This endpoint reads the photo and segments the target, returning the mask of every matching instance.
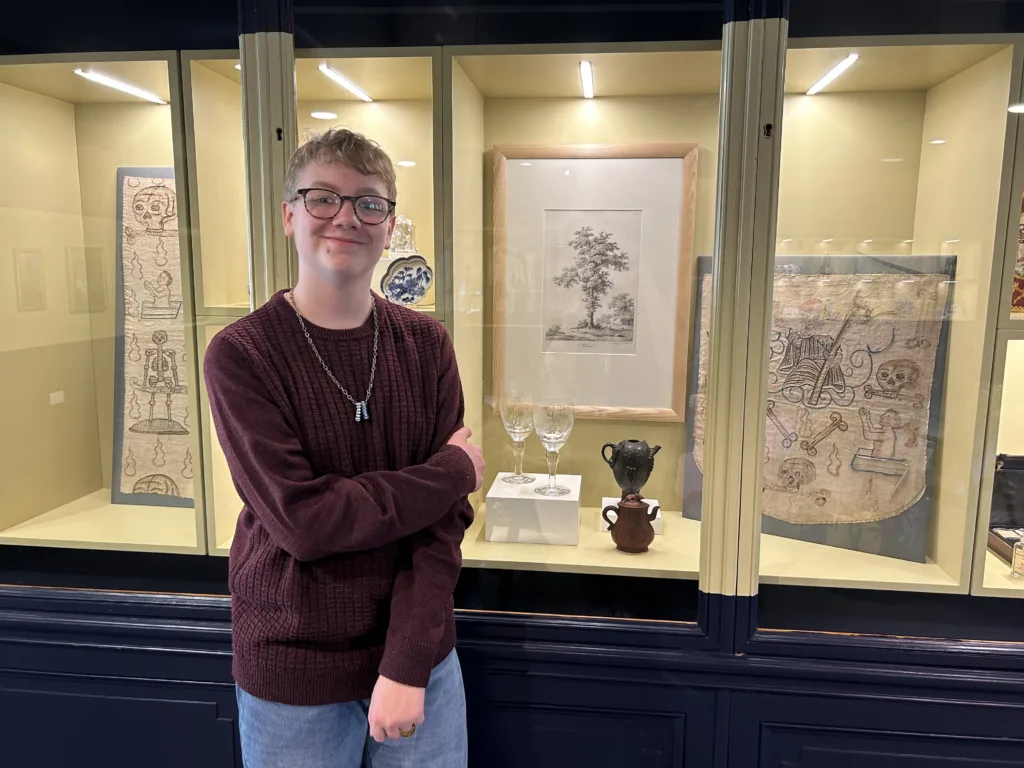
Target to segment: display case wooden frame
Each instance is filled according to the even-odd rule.
[[[67,64],[99,62],[161,62],[167,66],[168,105],[171,127],[171,150],[175,177],[180,183],[175,187],[178,198],[177,217],[180,232],[190,229],[189,175],[185,157],[183,114],[181,101],[180,58],[176,51],[118,51],[112,52],[70,53],[10,56],[0,57],[0,65]],[[77,538],[11,536],[0,533],[0,544],[78,549],[187,554],[206,554],[205,511],[201,478],[197,476],[191,511],[194,519],[195,544],[164,544],[156,541],[112,540]],[[178,250],[182,284],[191,288],[182,291],[182,310],[186,319],[184,339],[185,349],[192,361],[198,361],[194,331],[195,309],[191,287],[194,279],[189,238],[178,237]],[[198,365],[188,365],[188,403],[193,412],[199,412]],[[201,440],[197,439],[194,443],[201,454]],[[114,297],[112,301],[121,301],[121,297]]]
[[[688,331],[692,324],[694,263],[693,252],[697,179],[697,146],[693,143],[637,145],[503,146],[492,149],[492,213],[493,345],[493,407],[497,411],[505,387],[506,361],[506,290],[505,281],[508,237],[506,221],[507,167],[509,159],[604,159],[681,158],[683,162],[680,226],[678,248],[676,305],[674,315],[675,341],[672,352],[671,406],[667,408],[602,406],[583,403],[574,407],[578,418],[682,422],[685,416],[687,377],[691,342]]]

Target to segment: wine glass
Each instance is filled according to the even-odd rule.
[[[533,430],[533,403],[530,398],[521,396],[516,391],[500,395],[500,410],[504,428],[513,441],[513,451],[515,470],[513,475],[506,475],[502,478],[504,482],[520,485],[534,482],[534,478],[523,474],[522,470],[526,439]]]
[[[548,466],[548,485],[534,489],[537,494],[553,497],[569,494],[570,489],[556,484],[556,475],[560,449],[567,442],[574,423],[574,407],[571,401],[564,399],[547,399],[536,404],[533,411],[534,426],[538,437],[545,449]]]

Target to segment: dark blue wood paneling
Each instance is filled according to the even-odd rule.
[[[1024,32],[1024,4],[1019,0],[790,0],[789,37],[819,37],[881,35],[900,35],[1014,33]]]
[[[633,657],[626,651],[611,653],[579,647],[574,654],[555,648],[514,649],[470,643],[459,645],[466,687],[472,764],[492,768],[564,768],[571,765],[620,765],[641,768],[710,768],[714,765],[717,692],[701,683],[707,679],[699,673],[688,681],[686,673]]]
[[[996,705],[984,702],[845,695],[838,690],[832,695],[742,693],[733,695],[729,765],[735,768],[919,768],[926,766],[957,767],[971,765],[1004,766],[1024,764],[1024,738],[1016,737],[1024,712],[1024,703]]]
[[[297,0],[295,8],[296,46],[300,48],[382,46],[496,45],[621,42],[676,40],[714,40],[722,38],[723,4],[720,0],[649,0],[645,2],[594,3],[587,0],[536,1],[513,3],[497,1],[471,2],[438,2],[434,0],[407,0],[401,3],[370,0],[342,3],[331,0]]]
[[[13,2],[0,3],[0,55],[72,52],[76,53],[189,49],[235,49],[238,44],[238,0],[176,0],[160,3],[131,3],[118,0],[50,0],[45,3]]]
[[[227,768],[240,763],[235,724],[237,714],[232,686],[202,687],[181,684],[123,680],[94,676],[23,675],[0,670],[0,763],[9,768],[57,768],[61,766],[93,766],[105,768]]]

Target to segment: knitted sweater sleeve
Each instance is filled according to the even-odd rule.
[[[278,546],[299,561],[308,561],[340,553],[370,550],[396,542],[428,527],[447,514],[454,503],[471,490],[476,480],[471,459],[458,447],[444,446],[425,463],[397,471],[368,472],[351,478],[315,473],[292,426],[271,394],[250,354],[223,332],[214,338],[204,358],[204,377],[215,427],[237,490]]]
[[[390,620],[383,657],[378,669],[380,675],[396,682],[423,688],[427,686],[443,633],[461,566],[461,545],[465,531],[473,521],[474,510],[463,492],[436,523],[411,538],[411,555],[397,574],[393,585]],[[452,433],[464,425],[464,398],[453,346],[449,336],[442,329],[437,417],[433,450],[443,447]]]

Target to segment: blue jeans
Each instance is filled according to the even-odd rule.
[[[239,725],[244,765],[248,768],[424,768],[466,768],[468,761],[465,696],[461,669],[456,652],[452,652],[432,673],[425,695],[425,721],[411,737],[381,744],[370,738],[367,717],[370,700],[320,706],[299,706],[280,704],[259,699],[236,687],[239,712]]]

